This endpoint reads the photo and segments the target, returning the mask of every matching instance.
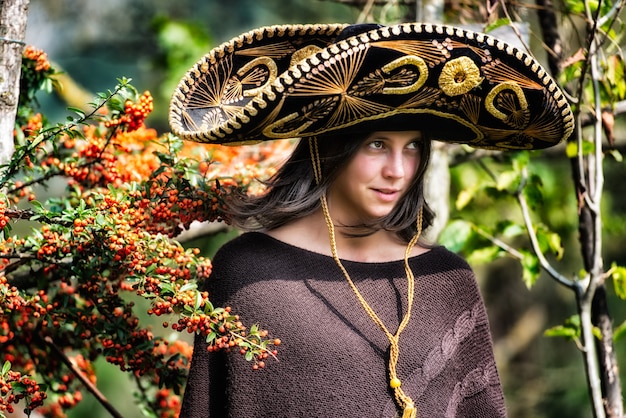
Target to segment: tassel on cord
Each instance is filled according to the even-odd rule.
[[[405,406],[402,418],[416,418],[417,416],[417,411],[413,404],[413,403],[410,404]]]
[[[408,244],[405,251],[404,262],[408,285],[407,294],[407,310],[395,334],[391,333],[361,294],[338,257],[334,225],[330,216],[326,196],[322,195],[320,199],[323,213],[328,230],[332,255],[335,262],[338,266],[364,309],[373,321],[386,335],[390,344],[389,370],[390,386],[394,391],[396,402],[403,412],[402,418],[417,418],[417,410],[412,399],[402,391],[400,380],[397,376],[396,368],[400,353],[399,344],[399,338],[410,319],[415,287],[415,279],[408,261],[411,251],[421,235],[423,216],[423,211],[421,207],[418,214],[416,233]],[[321,182],[321,166],[317,138],[310,138],[309,144],[315,178],[318,186]]]

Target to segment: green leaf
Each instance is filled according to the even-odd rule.
[[[11,369],[11,365],[10,361],[6,360],[4,364],[2,370],[2,376],[6,375],[9,371]]]
[[[578,0],[566,0],[565,4],[566,6],[567,14],[584,14],[585,10],[585,2]],[[596,3],[595,2],[597,8],[597,1]]]
[[[198,311],[201,305],[203,298],[202,299],[202,294],[199,292],[196,293],[196,298],[194,306],[194,308],[197,312]]]
[[[613,338],[614,342],[616,342],[622,338],[626,333],[626,321],[624,321],[618,326],[614,329],[613,334]]]
[[[623,161],[623,156],[620,151],[616,149],[611,149],[613,150],[609,150],[608,154],[612,156],[616,162],[622,163]]]
[[[507,18],[501,18],[499,19],[498,19],[494,22],[488,25],[485,29],[485,33],[488,33],[498,28],[503,26],[507,26],[511,24],[511,20]]]
[[[541,178],[537,175],[531,175],[528,180],[523,190],[524,195],[530,207],[533,208],[541,207],[544,202],[542,189],[543,185]]]
[[[457,253],[462,251],[470,237],[473,235],[472,223],[462,220],[455,220],[448,223],[440,235],[439,242],[451,251]]]
[[[42,203],[36,200],[33,200],[29,203],[33,206],[33,210],[38,213],[42,213],[45,211],[44,207]]]
[[[613,279],[613,283],[616,295],[622,300],[626,300],[626,267],[617,266],[614,262],[610,270],[611,274],[611,278]]]
[[[258,324],[254,324],[250,326],[249,334],[253,335],[257,333],[259,331],[259,327]]]
[[[19,381],[14,381],[10,384],[14,393],[19,394],[25,393],[27,389],[26,385],[25,385]]]
[[[497,246],[493,245],[471,251],[467,256],[468,263],[473,264],[487,264],[493,261],[501,256],[502,250]]]
[[[561,326],[556,326],[549,329],[544,332],[544,335],[550,337],[563,337],[569,339],[573,339],[579,337],[579,332],[580,331],[568,326],[559,325]]]
[[[581,334],[580,319],[579,315],[575,315],[565,320],[563,325],[556,326],[546,330],[544,333],[545,336],[552,337],[563,337],[571,340],[579,338]]]
[[[77,114],[81,119],[85,119],[85,115],[86,116],[84,111],[78,108],[74,107],[67,107],[68,110],[73,112]]]
[[[519,182],[519,174],[514,171],[506,171],[497,176],[497,189],[500,191],[514,191],[518,188]]]
[[[194,290],[197,289],[197,284],[194,282],[191,282],[184,284],[179,290],[180,293],[186,292],[190,290]]]
[[[497,228],[502,236],[508,238],[512,238],[520,236],[525,234],[525,230],[520,224],[513,222],[509,220],[505,220],[498,223]]]
[[[457,210],[461,210],[467,206],[472,201],[476,194],[476,190],[477,189],[474,188],[470,189],[465,189],[460,192],[459,193],[455,202],[455,206]]]
[[[540,273],[540,265],[537,256],[533,253],[527,251],[521,250],[523,257],[521,263],[523,270],[522,276],[524,282],[529,290],[534,285],[539,277]]]
[[[566,154],[568,158],[575,158],[579,151],[577,142],[569,142],[566,147]],[[582,155],[589,155],[593,153],[595,149],[593,142],[582,140]]]
[[[214,307],[212,303],[208,300],[206,301],[204,308],[204,313],[208,315],[211,315],[214,311]]]
[[[545,226],[541,225],[536,228],[536,233],[541,252],[554,254],[557,259],[561,259],[563,255],[564,251],[560,235],[547,229]]]

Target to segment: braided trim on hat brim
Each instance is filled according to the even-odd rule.
[[[258,96],[253,99],[254,103],[250,103],[242,110],[240,115],[233,114],[233,119],[225,121],[220,127],[216,127],[208,131],[199,130],[195,131],[188,131],[184,126],[184,110],[188,104],[189,94],[194,89],[196,82],[201,75],[207,72],[209,67],[218,64],[225,56],[233,54],[263,39],[302,38],[319,36],[325,34],[330,37],[336,37],[348,24],[303,24],[301,25],[276,25],[260,27],[242,34],[214,48],[199,60],[183,77],[175,90],[170,103],[169,122],[173,132],[184,139],[199,142],[209,143],[218,142],[247,122],[257,113],[257,109],[266,107],[267,101]]]
[[[574,120],[568,102],[556,83],[533,57],[518,49],[488,35],[450,26],[408,23],[368,31],[329,45],[288,67],[270,82],[255,90],[255,94],[242,105],[233,109],[221,98],[215,99],[221,117],[228,115],[218,123],[196,129],[196,122],[185,120],[190,115],[189,98],[197,80],[211,68],[232,64],[231,58],[245,47],[269,38],[280,40],[286,36],[296,37],[335,36],[347,25],[290,25],[265,27],[246,33],[214,49],[196,64],[181,81],[172,99],[170,117],[173,132],[185,139],[201,142],[226,143],[311,136],[357,129],[362,123],[402,115],[429,113],[470,128],[467,139],[434,135],[438,140],[467,143],[475,147],[528,149],[552,146],[568,138],[574,128]],[[348,84],[334,86],[333,96],[315,98],[313,93],[309,107],[293,108],[294,113],[286,113],[299,103],[309,79],[322,72],[340,71],[341,78],[354,69],[346,64],[368,48],[399,53],[402,59],[395,64],[398,68],[409,62],[412,66],[422,60],[421,72],[453,61],[462,67],[468,59],[451,55],[460,50],[465,54],[471,54],[474,60],[482,60],[480,75],[469,79],[470,85],[457,84],[452,80],[438,86],[445,94],[435,93],[438,105],[462,108],[459,112],[447,114],[426,104],[422,110],[406,107],[401,101],[390,104],[365,100],[357,95],[350,98],[355,113],[343,119],[334,118],[331,125],[322,113],[347,97]],[[470,124],[481,125],[480,117],[473,114],[470,100],[454,102],[456,94],[483,101],[491,119],[507,122],[506,126],[489,126],[473,129]],[[550,111],[537,112],[526,103],[526,92],[537,100],[546,100]],[[484,79],[496,87],[490,96],[474,95],[473,90],[480,91]],[[283,124],[287,127],[297,126],[295,129],[273,130],[267,127]],[[508,114],[499,109],[511,109],[511,100],[519,107]],[[428,38],[430,34],[437,49],[425,42]],[[449,52],[441,49],[441,44],[448,44]],[[403,94],[411,91],[406,88],[398,90]],[[390,94],[376,98],[392,99]],[[333,65],[341,66],[341,71],[334,69]],[[371,73],[380,72],[378,68],[373,68]],[[380,111],[386,105],[390,111]],[[490,139],[491,132],[499,133]],[[365,109],[361,114],[358,105]]]

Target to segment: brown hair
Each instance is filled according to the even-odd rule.
[[[320,199],[326,192],[338,175],[351,160],[364,140],[365,136],[350,139],[336,135],[318,136],[318,144],[321,167],[321,182],[317,184],[314,173],[308,139],[301,139],[290,157],[272,177],[265,182],[266,190],[263,194],[255,196],[238,194],[229,199],[227,211],[230,223],[245,230],[274,229],[315,212],[320,206]],[[430,141],[426,137],[420,142],[421,148],[420,164],[409,189],[389,214],[369,224],[352,226],[354,231],[350,236],[364,236],[381,229],[394,232],[403,241],[408,242],[416,232],[416,221],[420,208],[423,208],[423,216],[422,229],[425,229],[433,223],[434,214],[425,201],[423,184],[424,174],[430,160]]]

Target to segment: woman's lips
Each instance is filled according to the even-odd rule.
[[[372,189],[376,194],[378,198],[379,199],[386,202],[391,202],[396,200],[400,193],[400,191],[396,189],[378,188],[374,189]]]

